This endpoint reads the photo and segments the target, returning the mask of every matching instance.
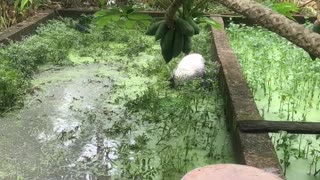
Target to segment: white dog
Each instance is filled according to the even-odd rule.
[[[186,56],[180,61],[180,62],[174,72],[171,81],[172,82],[174,86],[176,86],[185,82],[189,80],[194,79],[198,77],[203,77],[205,73],[205,61],[202,55],[198,54],[190,54]]]

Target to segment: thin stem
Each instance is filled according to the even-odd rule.
[[[317,19],[320,23],[320,0],[316,0],[317,8]]]

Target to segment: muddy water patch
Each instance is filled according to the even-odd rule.
[[[112,68],[102,64],[92,64],[88,65],[81,65],[73,67],[67,67],[60,70],[53,69],[48,71],[43,72],[35,77],[33,81],[34,93],[26,98],[25,107],[20,110],[5,115],[1,120],[2,126],[0,127],[1,137],[1,143],[0,150],[3,161],[0,176],[13,178],[17,176],[34,179],[35,176],[41,179],[54,175],[56,170],[63,169],[73,162],[75,159],[79,159],[82,150],[83,144],[91,144],[91,135],[81,135],[81,128],[82,124],[87,118],[85,112],[90,111],[101,112],[104,117],[101,105],[114,83],[102,72],[112,73]],[[63,173],[60,172],[56,174],[73,174],[68,170]],[[55,170],[51,169],[54,163],[56,165]],[[64,157],[59,157],[62,152]]]

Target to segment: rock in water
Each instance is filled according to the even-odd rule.
[[[194,79],[198,77],[203,77],[203,76],[205,73],[205,61],[202,55],[198,54],[189,54],[182,59],[175,70],[173,75],[172,80],[175,86],[183,83],[189,80]]]

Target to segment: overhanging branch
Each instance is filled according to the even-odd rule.
[[[308,29],[301,25],[289,19],[284,16],[279,14],[252,0],[216,0],[216,1],[240,14],[244,15],[246,17],[255,21],[259,25],[266,28],[271,31],[275,32],[298,46],[302,48],[310,54],[320,58],[320,34],[312,32]]]

